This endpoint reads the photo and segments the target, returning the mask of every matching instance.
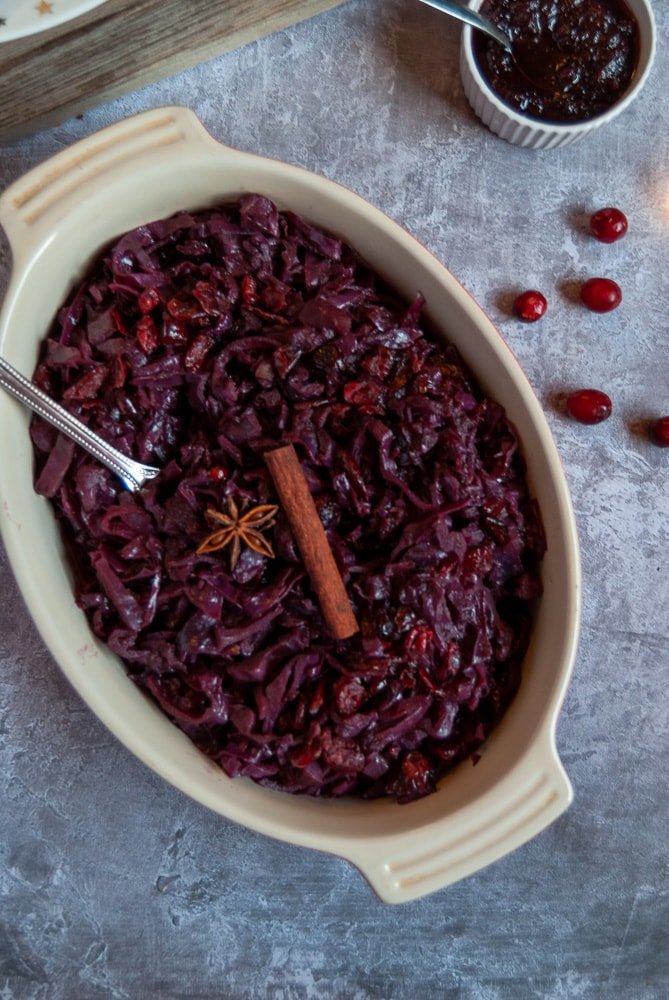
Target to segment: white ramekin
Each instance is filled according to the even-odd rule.
[[[121,662],[95,639],[72,597],[71,580],[51,506],[33,491],[29,413],[6,394],[0,400],[0,529],[11,564],[29,609],[56,661],[84,700],[108,728],[145,763],[186,794],[229,819],[278,839],[339,855],[357,866],[384,901],[399,902],[422,896],[486,866],[539,833],[567,807],[573,794],[555,749],[555,728],[576,653],[580,619],[580,566],[576,528],[565,476],[543,411],[519,365],[491,321],[446,268],[404,230],[364,200],[340,186],[297,167],[229,149],[212,138],[189,109],[171,107],[145,112],[84,139],[26,174],[0,196],[0,221],[12,247],[14,267],[0,317],[0,349],[9,362],[27,374],[32,373],[38,348],[60,304],[95,255],[115,237],[144,222],[168,216],[179,209],[198,209],[255,190],[343,237],[409,300],[421,289],[436,329],[455,343],[485,389],[503,404],[521,436],[531,488],[541,506],[549,548],[543,566],[544,588],[519,693],[475,765],[467,761],[446,777],[435,794],[403,807],[389,801],[321,801],[265,789],[246,779],[232,780],[207,758],[128,680]]]
[[[624,0],[638,21],[640,37],[640,50],[637,70],[630,86],[622,98],[607,111],[587,121],[560,123],[547,122],[524,115],[503,101],[492,88],[481,72],[473,50],[473,30],[469,25],[463,28],[460,47],[460,72],[465,94],[474,112],[490,130],[512,144],[533,149],[545,149],[565,146],[591,134],[617,117],[630,106],[640,92],[648,77],[655,57],[656,41],[655,20],[649,0]],[[470,0],[468,6],[476,10],[482,6],[483,0]]]

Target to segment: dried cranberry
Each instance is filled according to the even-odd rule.
[[[156,325],[153,319],[150,315],[144,315],[138,322],[136,327],[137,339],[144,353],[148,354],[154,351],[158,347],[159,341]]]
[[[357,746],[353,740],[339,737],[333,737],[329,739],[324,739],[322,753],[323,759],[327,765],[339,771],[361,771],[365,764],[365,755]]]
[[[308,744],[300,747],[290,755],[290,761],[292,765],[298,768],[304,768],[314,762],[315,756],[313,749]]]
[[[343,395],[346,402],[359,407],[364,410],[368,408],[374,409],[381,405],[383,392],[381,386],[377,383],[363,379],[350,381],[344,386]]]
[[[184,367],[190,371],[196,371],[200,369],[212,345],[212,341],[210,336],[206,334],[200,334],[193,340],[184,356]]]
[[[526,322],[533,322],[539,319],[545,314],[547,307],[547,301],[544,295],[539,291],[530,289],[520,294],[515,300],[513,306],[514,311],[519,318]]]
[[[463,561],[463,570],[466,575],[470,575],[480,578],[484,577],[493,568],[493,559],[494,547],[491,542],[486,541],[478,545],[474,546],[466,552]]]
[[[612,243],[624,236],[628,228],[628,222],[626,216],[619,209],[612,207],[605,207],[595,212],[590,219],[590,228],[593,236],[601,242]]]
[[[367,692],[365,688],[359,680],[355,678],[342,677],[335,682],[333,689],[337,710],[341,716],[347,717],[356,713],[360,708],[367,697]]]
[[[665,416],[659,418],[652,423],[650,429],[650,438],[652,443],[660,447],[669,447],[669,416]]]
[[[218,316],[227,310],[228,304],[225,296],[208,281],[200,281],[195,284],[193,291],[193,295],[207,315]]]
[[[196,301],[187,302],[176,297],[172,297],[167,304],[167,309],[169,313],[174,319],[197,326],[207,325],[209,322],[207,315]]]
[[[402,760],[400,773],[395,783],[394,788],[399,802],[407,802],[427,795],[435,791],[435,775],[433,769],[424,755],[418,751],[409,751]]]
[[[610,398],[602,391],[595,389],[582,389],[574,392],[567,398],[567,409],[570,415],[579,422],[586,424],[594,424],[604,421],[610,416],[612,407]]]
[[[386,379],[392,370],[395,360],[395,353],[385,346],[380,345],[371,353],[362,358],[359,365],[369,374],[375,378],[382,380]]]
[[[412,655],[422,655],[429,649],[434,637],[434,633],[432,629],[426,625],[420,624],[412,627],[404,640],[404,649],[407,654]]]
[[[166,314],[164,318],[162,329],[161,339],[166,346],[183,347],[189,343],[190,337],[187,324],[180,320],[175,319]]]
[[[106,379],[108,374],[108,370],[106,365],[98,365],[90,370],[85,374],[73,385],[68,388],[63,394],[65,399],[80,402],[89,401],[98,397],[100,390]]]
[[[160,297],[156,288],[147,288],[139,294],[137,302],[140,312],[145,315],[151,312],[160,302]]]
[[[244,305],[253,305],[257,300],[258,296],[256,282],[253,276],[249,275],[245,275],[242,279],[241,284],[241,291],[242,301]]]
[[[129,334],[129,330],[126,321],[121,314],[118,308],[112,307],[110,310],[110,316],[116,329],[123,335],[126,336]]]
[[[225,466],[217,465],[210,468],[207,474],[210,479],[215,482],[219,482],[225,480],[229,475],[229,470]]]
[[[617,283],[611,279],[603,277],[593,277],[583,284],[581,290],[581,297],[584,304],[592,311],[603,313],[611,311],[619,305],[622,299],[622,292]]]
[[[301,357],[301,353],[300,348],[294,345],[287,344],[277,347],[273,354],[273,359],[276,370],[280,378],[285,378]]]

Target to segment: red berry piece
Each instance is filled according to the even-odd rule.
[[[660,447],[669,447],[669,416],[665,416],[659,418],[652,423],[650,429],[650,438],[652,443]]]
[[[150,313],[154,308],[160,304],[160,297],[156,288],[151,287],[142,291],[138,297],[138,307],[141,313],[145,315]]]
[[[226,479],[229,475],[229,470],[225,466],[217,465],[210,468],[207,474],[210,479],[215,482],[220,482]]]
[[[588,309],[601,313],[609,312],[617,307],[622,300],[622,292],[617,283],[611,279],[602,277],[595,277],[586,281],[581,288],[581,299]]]
[[[137,323],[136,329],[138,341],[143,351],[147,354],[151,353],[158,347],[159,339],[156,325],[153,319],[150,315],[144,315]]]
[[[544,295],[540,292],[536,290],[527,290],[519,295],[515,300],[513,306],[514,311],[521,320],[528,322],[533,322],[539,319],[545,314],[547,307],[547,301]]]
[[[604,392],[594,389],[582,389],[574,392],[567,398],[567,410],[574,419],[585,424],[594,424],[604,421],[610,416],[612,407],[611,400]]]
[[[601,242],[612,243],[624,236],[628,228],[628,221],[623,212],[613,207],[605,207],[595,212],[590,219],[590,228],[593,236]]]

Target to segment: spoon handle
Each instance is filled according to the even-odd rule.
[[[0,386],[40,416],[78,444],[111,470],[118,475],[128,490],[137,491],[149,480],[159,473],[159,469],[134,461],[112,446],[45,393],[34,383],[23,376],[0,356]]]
[[[420,0],[425,4],[452,16],[461,21],[492,36],[501,46],[511,53],[512,49],[511,40],[495,25],[476,11],[472,10],[456,0]]]

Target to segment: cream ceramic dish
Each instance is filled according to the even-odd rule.
[[[555,751],[555,728],[576,652],[580,617],[580,573],[577,534],[565,476],[542,409],[508,347],[484,313],[446,268],[393,221],[350,191],[298,168],[220,146],[187,108],[156,109],[117,124],[74,145],[25,175],[0,196],[0,221],[12,246],[14,267],[0,318],[0,351],[18,370],[31,374],[39,344],[70,287],[105,243],[140,223],[234,198],[243,192],[259,192],[345,238],[409,300],[421,289],[437,328],[455,342],[481,382],[506,408],[521,436],[532,489],[542,508],[548,542],[542,598],[520,691],[505,718],[484,747],[479,764],[461,764],[431,796],[402,807],[389,801],[321,801],[264,789],[245,778],[232,780],[201,754],[126,677],[121,662],[95,640],[72,598],[71,579],[50,505],[33,492],[29,413],[9,396],[0,397],[0,528],[22,594],[50,650],[71,683],[103,723],[138,757],[177,788],[223,816],[269,836],[341,856],[357,866],[383,900],[395,903],[423,896],[484,867],[538,834],[568,807],[573,792]]]
[[[473,29],[467,25],[463,30],[460,47],[460,72],[465,94],[474,112],[490,130],[512,144],[533,149],[546,149],[565,146],[583,138],[612,121],[629,108],[644,86],[654,61],[656,46],[655,20],[649,0],[624,0],[638,21],[640,37],[640,49],[637,69],[629,88],[621,99],[606,112],[587,121],[564,123],[545,122],[522,114],[503,101],[492,88],[481,72],[473,51]],[[482,6],[483,0],[470,0],[469,7],[477,11]]]

